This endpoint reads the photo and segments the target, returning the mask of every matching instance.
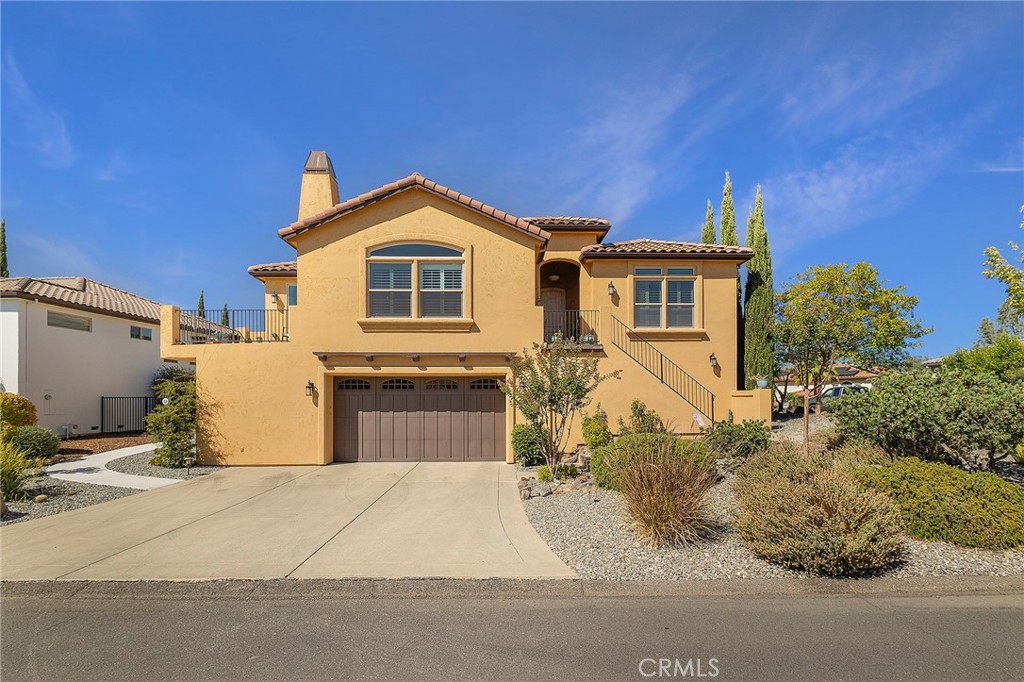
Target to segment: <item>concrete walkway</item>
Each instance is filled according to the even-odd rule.
[[[91,507],[0,528],[0,577],[6,580],[47,579],[92,580],[188,580],[222,578],[335,578],[358,577],[554,578],[575,577],[531,527],[519,500],[514,466],[496,462],[475,463],[360,463],[315,467],[234,468]]]
[[[142,444],[87,456],[83,458],[58,463],[45,468],[44,472],[51,477],[67,481],[144,490],[149,490],[180,482],[180,479],[176,479],[126,474],[107,469],[105,465],[109,462],[127,456],[154,451],[158,444]]]

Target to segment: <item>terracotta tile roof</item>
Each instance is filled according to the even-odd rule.
[[[482,214],[500,221],[544,241],[550,238],[550,233],[528,221],[497,209],[426,178],[417,172],[404,178],[382,186],[336,205],[326,210],[280,229],[278,235],[287,240],[339,217],[353,212],[406,190],[418,187],[465,206]]]
[[[255,277],[284,277],[297,275],[297,261],[289,261],[287,262],[282,262],[253,265],[248,267],[248,273]]]
[[[607,231],[611,226],[610,221],[604,218],[592,217],[570,216],[531,216],[523,219],[539,227],[551,230],[567,229],[570,230],[577,229],[591,230],[595,228],[599,231]]]
[[[80,277],[61,277],[39,278],[21,277],[17,278],[0,278],[0,298],[20,298],[120,317],[160,324],[160,305],[153,301],[96,281]]]
[[[621,257],[644,258],[675,258],[679,257],[700,259],[707,258],[746,261],[753,257],[753,250],[747,247],[645,239],[632,240],[587,246],[582,249],[580,260],[592,258],[612,258]]]

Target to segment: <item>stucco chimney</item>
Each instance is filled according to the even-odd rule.
[[[326,151],[313,150],[309,153],[305,165],[301,183],[298,216],[298,220],[302,220],[332,207],[339,202],[339,196],[338,187],[332,163]]]

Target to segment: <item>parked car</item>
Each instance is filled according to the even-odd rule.
[[[861,393],[867,392],[871,389],[865,386],[843,385],[830,387],[824,390],[821,396],[821,400],[824,401]],[[811,397],[809,401],[809,405],[811,409],[815,409],[818,401],[818,397]]]

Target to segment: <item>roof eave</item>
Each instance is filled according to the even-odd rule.
[[[748,261],[753,258],[753,254],[717,253],[694,253],[690,254],[682,253],[667,254],[663,253],[642,253],[582,252],[579,259],[581,262],[585,260],[634,260],[638,259],[665,260],[729,260],[741,263]]]
[[[146,316],[107,310],[88,305],[70,302],[24,291],[6,291],[0,293],[0,298],[22,299],[27,301],[44,303],[58,307],[62,307],[106,316],[158,325],[160,324],[160,319]]]

